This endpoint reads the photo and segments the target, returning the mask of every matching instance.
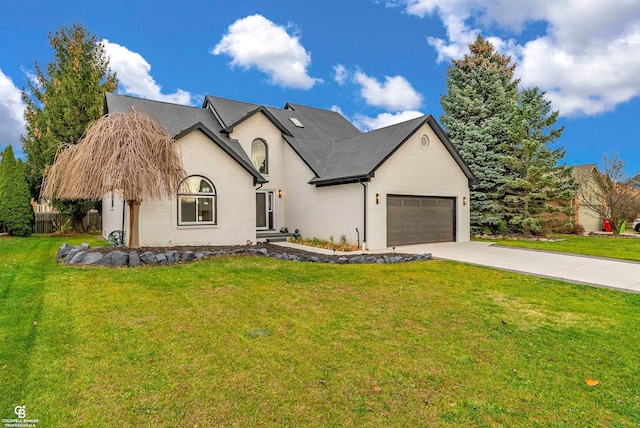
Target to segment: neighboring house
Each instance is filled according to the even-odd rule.
[[[586,233],[603,230],[603,220],[602,216],[593,211],[589,206],[604,206],[604,199],[601,182],[601,174],[595,164],[586,164],[573,166],[573,177],[579,185],[579,188],[574,199],[573,205],[575,213],[575,219],[576,223],[582,225]],[[584,186],[588,187],[585,190]]]
[[[49,213],[56,213],[57,211],[56,209],[51,206],[50,201],[49,201],[45,199],[41,199],[36,201],[33,197],[30,201],[30,203],[34,211],[34,212]]]
[[[302,236],[338,240],[344,235],[349,242],[358,242],[366,249],[381,249],[399,245],[432,242],[469,240],[469,187],[477,181],[433,117],[428,115],[364,134],[338,113],[290,103],[282,109],[208,96],[201,108],[190,107],[112,94],[106,94],[106,112],[129,112],[131,108],[156,118],[176,141],[188,178],[177,195],[167,200],[144,200],[140,207],[139,233],[141,246],[192,245],[235,245],[260,241],[286,227],[290,233],[297,228]],[[128,212],[117,195],[108,195],[103,202],[103,233],[107,236],[111,231],[128,227]]]

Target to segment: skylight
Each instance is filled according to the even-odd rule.
[[[289,117],[290,121],[297,127],[302,128],[304,128],[304,126],[297,118]]]

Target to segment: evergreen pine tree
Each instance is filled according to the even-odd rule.
[[[514,76],[515,65],[511,64],[510,58],[498,54],[489,42],[478,36],[477,40],[469,46],[470,53],[461,60],[454,60],[448,70],[447,93],[440,98],[444,113],[441,117],[441,121],[450,139],[477,178],[480,183],[470,191],[471,229],[473,234],[482,231],[494,232],[505,227],[507,210],[504,203],[504,178],[511,173],[506,163],[506,158],[512,151],[510,128],[518,96],[517,86],[519,82]]]
[[[0,196],[0,217],[4,226],[9,233],[16,236],[30,236],[32,232],[34,217],[33,209],[30,203],[30,194],[25,174],[24,163],[20,160],[16,161],[12,147],[9,144],[3,153],[0,165]]]
[[[553,219],[565,218],[569,222],[570,202],[575,193],[576,184],[571,175],[571,168],[558,165],[566,153],[562,147],[553,148],[552,144],[561,137],[564,127],[554,128],[558,117],[558,111],[551,111],[551,103],[544,99],[544,93],[536,87],[522,90],[519,94],[519,101],[515,109],[512,126],[513,151],[505,160],[510,173],[504,180],[506,215],[511,230],[528,235],[532,232],[540,232]],[[563,212],[565,216],[558,216],[557,212]]]
[[[26,169],[32,197],[38,199],[45,168],[53,163],[56,153],[65,144],[76,144],[90,123],[103,115],[104,92],[113,92],[117,86],[116,74],[111,73],[103,46],[97,37],[89,32],[80,24],[75,24],[70,27],[61,26],[57,32],[49,34],[50,44],[55,53],[54,59],[46,65],[46,73],[35,63],[36,79],[29,84],[29,91],[23,90],[22,96],[26,106],[25,110],[26,132],[22,140],[27,159]],[[54,206],[65,212],[72,212],[76,226],[94,204],[86,201],[54,202]]]

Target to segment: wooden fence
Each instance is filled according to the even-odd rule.
[[[71,215],[67,214],[36,212],[33,233],[38,234],[47,234],[66,230],[71,231],[73,226],[72,223]],[[101,215],[97,212],[89,212],[83,220],[83,225],[86,231],[101,231],[102,222]]]

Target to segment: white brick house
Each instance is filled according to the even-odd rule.
[[[297,228],[303,236],[337,240],[343,235],[351,242],[358,242],[366,249],[381,249],[393,246],[426,242],[469,240],[469,186],[475,182],[475,178],[433,117],[429,115],[363,134],[338,113],[289,103],[281,109],[207,96],[201,109],[107,93],[106,112],[128,112],[132,107],[157,119],[176,140],[188,178],[180,193],[167,200],[144,200],[140,207],[140,245],[146,246],[189,245],[237,245],[256,242],[285,228],[291,232]],[[128,211],[117,195],[109,195],[103,202],[103,232],[106,237],[111,231],[124,229],[128,235]]]

